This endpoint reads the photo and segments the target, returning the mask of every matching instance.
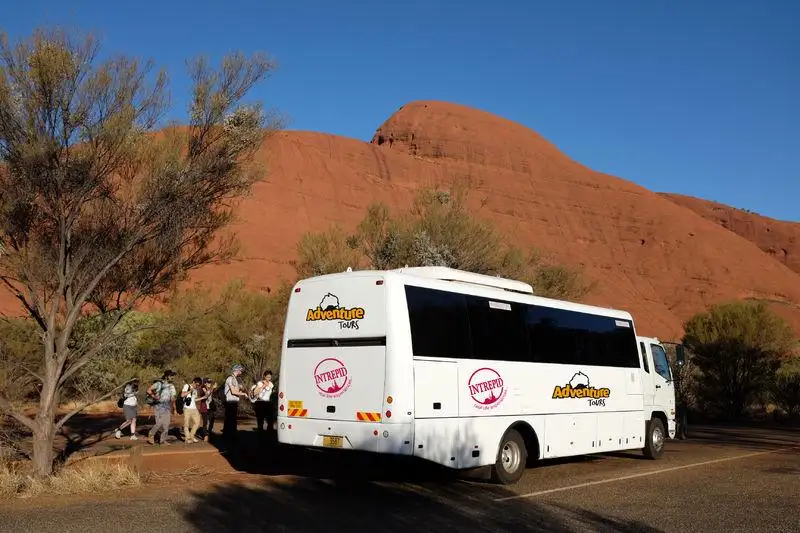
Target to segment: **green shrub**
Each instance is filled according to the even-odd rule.
[[[752,402],[769,390],[773,384],[782,360],[791,352],[794,342],[793,333],[787,324],[759,301],[725,303],[713,306],[709,311],[695,315],[684,326],[685,334],[683,342],[693,354],[693,362],[701,373],[698,385],[698,398],[703,406],[714,414],[721,414],[731,418],[740,418]]]
[[[468,209],[469,188],[455,187],[448,192],[425,188],[419,192],[408,210],[393,217],[388,207],[379,203],[371,205],[352,235],[348,236],[337,225],[322,233],[305,233],[297,247],[297,259],[294,264],[298,278],[345,271],[348,266],[355,268],[392,269],[407,266],[444,266],[482,274],[502,276],[527,281],[532,284],[536,293],[543,296],[566,299],[580,299],[594,287],[585,281],[582,271],[545,260],[539,252],[534,250],[527,254],[507,241],[492,224],[477,217]]]

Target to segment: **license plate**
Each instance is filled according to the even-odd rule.
[[[289,402],[288,400],[288,408],[291,409],[302,409],[303,407],[303,401],[298,401],[294,400],[294,401],[290,400]]]
[[[323,446],[333,448],[341,448],[343,444],[343,437],[339,436],[323,436]]]

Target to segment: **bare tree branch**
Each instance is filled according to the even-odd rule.
[[[22,424],[27,428],[33,432],[35,428],[35,424],[33,420],[17,410],[10,401],[9,401],[0,394],[0,410],[13,418]]]
[[[61,417],[55,424],[56,431],[59,429],[73,417],[92,405],[99,403],[112,396],[117,392],[122,389],[135,378],[131,378],[122,384],[119,385],[107,393],[93,400],[84,403]]]

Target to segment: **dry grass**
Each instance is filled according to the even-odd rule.
[[[147,472],[143,474],[143,482],[149,485],[171,485],[177,483],[182,483],[187,484],[192,482],[197,479],[208,479],[219,472],[204,466],[194,466],[181,471],[156,472],[154,471]]]
[[[117,399],[115,396],[114,399],[105,400],[92,405],[85,408],[82,412],[88,414],[99,414],[116,413],[121,410],[117,407]],[[68,413],[84,404],[80,402],[69,402],[61,405],[59,408],[59,413]]]
[[[116,398],[105,400],[89,406],[80,411],[85,414],[101,415],[115,413],[122,411],[116,405],[117,399]],[[58,407],[57,414],[62,415],[70,412],[78,407],[82,406],[83,402],[66,402]],[[34,403],[28,403],[19,406],[19,408],[26,416],[34,416],[38,409],[38,405]],[[150,407],[142,402],[139,406],[140,411]]]
[[[0,499],[27,498],[43,495],[63,496],[104,492],[139,486],[142,481],[139,473],[128,465],[96,461],[86,461],[77,465],[66,466],[49,479],[37,479],[30,475],[30,464],[4,462],[0,463]]]

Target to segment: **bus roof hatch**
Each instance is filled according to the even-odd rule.
[[[486,286],[525,294],[534,294],[533,289],[531,285],[521,281],[475,273],[447,267],[437,266],[427,266],[423,267],[407,267],[396,269],[393,271],[408,275],[470,284]]]

